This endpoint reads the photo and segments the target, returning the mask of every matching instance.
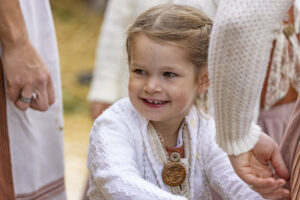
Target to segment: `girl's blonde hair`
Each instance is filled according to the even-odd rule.
[[[198,10],[192,7],[172,4],[163,4],[152,8],[141,14],[129,28],[127,32],[127,38],[126,45],[128,56],[128,62],[131,63],[131,49],[134,43],[134,40],[137,36],[142,34],[157,42],[174,44],[185,50],[187,57],[196,67],[196,72],[200,72],[200,68],[207,66],[208,55],[209,37],[212,26],[212,21],[206,16]]]

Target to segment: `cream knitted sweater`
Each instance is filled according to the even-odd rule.
[[[249,151],[256,143],[260,135],[261,130],[255,123],[257,114],[254,109],[258,103],[263,83],[265,76],[275,31],[279,29],[281,21],[294,0],[228,0],[221,1],[214,22],[209,53],[209,69],[214,101],[215,116],[217,132],[217,143],[229,154],[238,154]]]

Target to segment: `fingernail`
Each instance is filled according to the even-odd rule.
[[[284,197],[288,197],[290,195],[288,194],[284,194]]]
[[[283,191],[285,192],[284,197],[286,197],[290,195],[290,191],[287,190]]]
[[[268,185],[269,184],[273,183],[273,181],[274,180],[270,179],[268,180],[267,181]]]
[[[286,183],[284,179],[279,179],[280,184],[285,184]]]

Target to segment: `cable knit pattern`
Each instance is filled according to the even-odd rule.
[[[88,193],[91,199],[130,200],[128,199],[159,200],[187,200],[184,197],[171,194],[168,186],[162,180],[161,174],[163,166],[156,158],[152,150],[147,131],[148,121],[140,115],[132,106],[128,98],[124,98],[116,103],[102,114],[95,122],[91,133],[87,164],[91,173],[90,180],[90,187]],[[213,187],[226,199],[230,199],[235,200],[239,199],[256,200],[263,199],[260,195],[253,191],[243,182],[238,177],[234,172],[226,155],[218,146],[214,140],[215,132],[214,123],[212,119],[202,113],[200,118],[196,108],[193,108],[185,119],[190,137],[191,141],[190,146],[190,175],[187,177],[190,185],[190,200],[202,199],[211,200],[210,194],[209,185]]]
[[[223,150],[230,154],[238,154],[249,151],[256,143],[261,132],[255,123],[257,114],[255,107],[257,106],[266,72],[275,31],[280,28],[280,24],[288,9],[292,5],[293,0],[258,0],[254,1],[250,0],[228,0],[221,1],[215,18],[209,52],[209,70],[213,94],[217,134],[217,142]]]

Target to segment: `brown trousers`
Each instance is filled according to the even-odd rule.
[[[5,89],[4,82],[4,77],[2,65],[0,59],[0,195],[1,199],[6,200],[13,200],[15,199],[13,182],[12,172],[12,168],[10,154],[10,147],[7,122],[6,103]]]

